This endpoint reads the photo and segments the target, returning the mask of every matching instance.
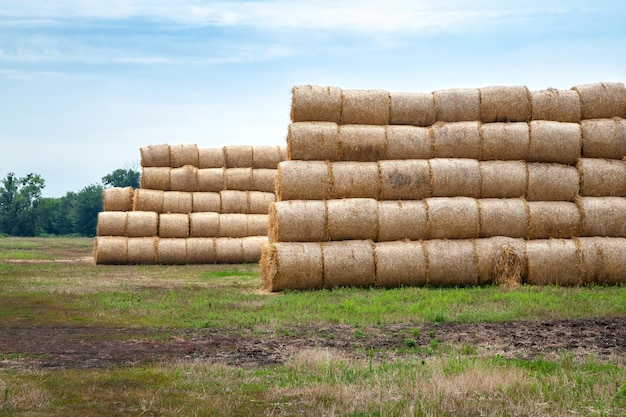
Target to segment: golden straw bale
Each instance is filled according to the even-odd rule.
[[[236,190],[247,191],[251,190],[252,184],[252,168],[229,168],[225,170],[224,177],[224,186],[226,190]]]
[[[379,161],[378,165],[380,178],[380,200],[397,200],[401,199],[410,200],[419,200],[428,197],[432,194],[432,184],[429,160],[397,160]]]
[[[199,163],[199,153],[197,145],[193,144],[177,144],[175,145],[170,145],[170,167],[175,168],[184,167],[182,166],[189,165],[194,167],[198,167]]]
[[[498,122],[521,122],[530,121],[531,113],[530,95],[528,89],[524,86],[493,86],[489,87],[480,88],[480,120],[485,123]]]
[[[248,236],[247,229],[247,215],[239,213],[227,213],[225,214],[220,214],[219,231],[217,236],[222,237],[227,237],[238,238]]]
[[[232,145],[223,147],[226,168],[249,168],[253,166],[253,147],[246,145]]]
[[[329,164],[325,161],[284,161],[279,164],[276,179],[276,201],[300,199],[313,200],[323,200],[329,198],[331,189],[330,185]]]
[[[187,263],[187,239],[167,238],[158,239],[157,248],[157,253],[158,259],[157,263],[167,265],[183,265]]]
[[[156,264],[158,261],[157,246],[159,238],[155,237],[136,237],[128,239],[128,264]]]
[[[388,91],[378,90],[342,90],[342,99],[341,124],[385,125],[389,124],[390,99]]]
[[[267,214],[246,214],[247,223],[246,232],[246,236],[268,236],[268,223],[269,219]]]
[[[517,239],[501,236],[477,239],[473,240],[477,262],[478,280],[478,285],[493,284],[512,287],[520,285],[524,279],[527,273],[527,263],[525,251],[525,241],[522,239]]]
[[[621,237],[626,237],[626,197],[578,197],[577,202],[582,213],[583,225],[582,236]]]
[[[257,263],[260,261],[261,257],[262,246],[268,243],[268,239],[267,236],[251,236],[242,238],[243,263]]]
[[[427,232],[430,239],[461,239],[478,238],[480,229],[480,220],[477,199],[466,197],[436,197],[426,199],[425,204],[427,219]]]
[[[381,242],[386,241],[392,241],[408,239],[413,240],[427,239],[427,220],[426,209],[424,201],[378,201],[378,234],[377,241]]]
[[[126,231],[128,237],[150,237],[158,235],[158,225],[159,215],[155,212],[133,211],[128,213]]]
[[[581,117],[580,98],[576,91],[572,90],[560,90],[551,88],[545,90],[531,91],[532,120],[549,120],[553,121],[578,123]]]
[[[581,122],[583,146],[582,147],[582,153],[584,157],[593,158],[622,159],[626,154],[626,119],[616,118],[612,119],[605,119],[585,120]]]
[[[119,236],[98,236],[95,239],[94,254],[95,264],[128,264],[128,238]]]
[[[330,200],[326,201],[327,229],[327,235],[330,240],[369,239],[375,240],[378,235],[378,207],[376,199],[360,198]]]
[[[579,184],[579,174],[575,167],[560,164],[538,163],[528,163],[528,186],[526,194],[526,199],[530,201],[573,201],[578,194]]]
[[[217,212],[226,213],[249,213],[249,192],[245,191],[231,190],[224,190],[219,193],[221,200],[221,209]]]
[[[133,201],[133,211],[151,211],[159,213],[163,212],[163,206],[164,196],[165,192],[161,190],[141,189],[136,189]]]
[[[339,128],[336,123],[328,122],[300,122],[290,124],[288,128],[287,143],[288,154],[290,159],[295,160],[321,160],[336,161],[340,160],[339,141]]]
[[[341,117],[341,110],[342,92],[340,88],[336,87],[328,87],[305,85],[307,86],[295,86],[292,90],[291,117],[291,122],[310,121],[327,121],[340,123]]]
[[[161,144],[159,145],[151,145],[144,147],[140,147],[141,165],[143,167],[170,167],[170,146],[167,144]]]
[[[480,195],[480,166],[479,161],[472,159],[458,159],[443,158],[439,159],[430,159],[432,196],[437,197],[445,197],[464,196],[478,198]]]
[[[242,263],[244,258],[243,253],[243,241],[241,238],[219,237],[215,239],[216,263],[220,264],[224,263],[229,264],[233,264]]]
[[[249,197],[249,205],[248,212],[251,214],[268,214],[269,206],[271,203],[275,202],[275,194],[272,192],[250,191],[248,195]]]
[[[339,127],[339,149],[341,160],[346,161],[357,161],[374,162],[379,160],[386,159],[387,142],[385,126],[357,125],[345,125]]]
[[[133,208],[133,201],[135,192],[132,187],[115,187],[104,189],[102,193],[103,199],[103,211],[131,211]]]
[[[282,161],[282,155],[281,150],[279,146],[252,146],[252,168],[259,169],[276,169],[278,163]]]
[[[538,120],[530,122],[530,128],[529,161],[538,162],[551,162],[564,164],[575,165],[581,154],[582,142],[582,134],[580,124]]]
[[[478,89],[475,88],[471,89],[452,89],[435,91],[434,95],[437,121],[450,122],[471,121],[480,120],[480,95]]]
[[[528,173],[525,161],[501,161],[496,160],[492,161],[480,161],[479,167],[480,169],[480,198],[510,198],[523,197],[526,193],[528,185]]]
[[[529,222],[528,239],[568,238],[580,236],[582,228],[582,219],[578,208],[575,203],[560,201],[532,201],[528,203],[528,216]]]
[[[468,121],[464,122],[453,122],[447,123],[439,122],[432,126],[434,153],[434,157],[439,158],[464,158],[479,159],[480,155],[480,136],[479,123],[475,121]]]
[[[323,287],[323,262],[321,244],[317,242],[288,242],[284,243],[269,243],[262,246],[262,252],[260,266],[263,288],[270,291],[280,291],[286,289],[298,290],[311,289],[319,289]]]
[[[626,197],[626,159],[622,160],[608,160],[593,158],[581,158],[578,164],[578,171],[581,179],[580,184],[580,196],[611,196]]]
[[[127,230],[126,232],[128,212],[113,211],[105,212],[107,211],[98,213],[97,224],[97,236],[127,236]]]
[[[481,125],[480,160],[527,160],[529,155],[529,123],[518,122],[516,123],[486,123]]]
[[[473,240],[468,239],[460,240],[429,240],[423,241],[428,263],[428,284],[436,286],[466,286],[478,284],[478,272],[477,261],[474,252]]]
[[[215,250],[215,238],[195,238],[194,237],[186,239],[187,253],[187,264],[214,264],[216,259]]]
[[[506,199],[494,198],[478,199],[480,218],[480,237],[505,236],[515,238],[522,238],[526,237],[528,229],[528,215],[525,202],[522,198],[510,198]]]
[[[218,192],[225,189],[225,183],[224,179],[225,175],[225,168],[210,168],[206,169],[200,169],[197,171],[198,179],[197,178],[198,186],[198,191],[205,192]]]
[[[180,213],[187,214],[193,212],[193,193],[189,192],[174,191],[164,192],[163,205],[163,213]]]
[[[579,255],[575,244],[572,239],[541,239],[539,240],[529,240],[526,244],[526,251],[528,259],[528,272],[527,283],[535,285],[578,285],[580,281]]]
[[[269,209],[269,226],[268,235],[271,242],[284,242],[299,241],[303,242],[312,241],[323,241],[328,240],[327,231],[327,224],[326,205],[324,201],[318,200],[290,200],[270,204]]]
[[[199,191],[198,184],[198,169],[190,165],[186,165],[178,168],[172,168],[170,175],[170,189],[174,191],[181,191],[192,192]]]
[[[220,227],[220,214],[215,212],[199,212],[189,214],[190,228],[190,237],[194,238],[215,237],[219,235]]]
[[[225,166],[225,160],[223,148],[199,148],[198,151],[199,157],[198,168],[202,169],[215,168],[221,168]]]
[[[386,158],[390,160],[419,159],[428,159],[433,158],[431,129],[426,127],[406,126],[395,126],[391,125],[387,127],[387,153]]]
[[[427,284],[427,261],[424,252],[422,242],[398,241],[389,241],[375,244],[376,274],[374,285],[378,287],[385,287],[390,288],[402,286],[423,286]]]
[[[330,193],[330,198],[378,198],[380,190],[379,168],[377,162],[335,162],[330,164],[332,186]]]
[[[370,286],[374,285],[375,279],[375,264],[373,242],[366,240],[348,240],[344,241],[335,241],[322,243],[322,250],[324,278],[324,286],[328,288],[354,286]]]
[[[192,212],[220,212],[221,208],[221,197],[219,193],[213,192],[193,192],[192,195]]]
[[[572,88],[578,93],[580,98],[581,110],[581,115],[582,119],[593,119],[619,117],[626,118],[626,88],[622,82],[609,82],[607,83],[600,83],[580,85]]]
[[[626,283],[626,249],[626,239],[621,238],[599,237],[578,238],[579,248],[581,255],[582,269],[581,284],[589,284],[594,283],[602,285],[617,285]]]
[[[164,238],[187,238],[189,234],[190,223],[188,214],[172,213],[174,214],[167,213],[159,214],[159,237]]]
[[[147,189],[160,190],[170,190],[170,178],[171,168],[167,167],[142,167],[141,184],[141,188]]]
[[[252,170],[251,190],[265,192],[274,193],[276,174],[278,169],[269,169],[257,168]]]
[[[390,99],[390,120],[389,124],[394,125],[409,125],[425,127],[434,124],[436,120],[435,113],[435,106],[434,95],[431,93],[414,93],[393,92],[389,93]]]

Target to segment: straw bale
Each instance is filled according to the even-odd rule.
[[[251,214],[268,214],[268,208],[271,203],[275,202],[275,193],[256,191],[250,191],[248,195],[249,195],[249,205],[248,212]]]
[[[164,192],[163,205],[163,213],[180,213],[187,214],[193,212],[193,193],[189,192],[174,191]]]
[[[249,168],[253,166],[253,147],[245,145],[232,145],[223,147],[225,162],[225,168]]]
[[[531,107],[528,89],[524,86],[493,86],[489,87],[480,88],[480,120],[485,123],[498,122],[522,122],[529,121],[531,116]]]
[[[409,125],[425,127],[434,124],[436,120],[435,115],[435,106],[434,95],[431,93],[414,93],[393,92],[389,93],[390,99],[390,119],[389,124],[394,125]]]
[[[476,258],[474,252],[474,248],[473,241],[468,239],[461,240],[429,240],[423,241],[428,263],[428,284],[436,286],[461,286],[476,285],[478,282],[478,271]]]
[[[267,236],[251,236],[242,238],[243,263],[257,263],[260,261],[261,257],[262,246],[268,243],[268,239]]]
[[[256,169],[276,169],[277,165],[282,161],[282,155],[281,150],[279,146],[254,146],[252,149],[252,167]]]
[[[198,186],[198,191],[205,192],[218,192],[225,189],[225,183],[224,179],[225,175],[225,168],[209,168],[205,169],[200,169],[197,171],[198,179],[197,178]]]
[[[187,263],[187,243],[186,239],[164,238],[158,239],[157,248],[158,264],[175,264],[182,265]]]
[[[585,120],[581,122],[583,143],[582,151],[583,157],[594,158],[621,159],[626,155],[626,119],[615,118],[613,119],[605,119]]]
[[[600,83],[580,85],[572,88],[578,93],[580,98],[581,112],[582,119],[593,119],[619,117],[626,118],[626,88],[623,83],[617,82],[611,82],[607,83]]]
[[[217,236],[221,237],[225,237],[238,238],[248,236],[247,229],[247,215],[239,213],[227,213],[225,214],[220,214],[219,231]]]
[[[342,92],[340,88],[336,87],[328,87],[305,85],[307,86],[296,86],[292,88],[291,122],[310,121],[328,121],[338,123],[341,121],[341,112]]]
[[[516,239],[508,237],[499,236],[495,237],[476,239],[473,242],[477,261],[478,285],[493,284],[508,286],[515,286],[521,284],[527,272],[527,265],[525,253],[525,241],[522,239]]]
[[[151,145],[144,147],[140,147],[141,165],[143,167],[170,167],[170,146],[167,144],[160,144],[158,145]]]
[[[551,162],[564,164],[575,165],[581,154],[582,142],[582,134],[580,124],[576,123],[570,123],[538,120],[530,122],[530,128],[529,161],[540,162]]]
[[[434,150],[434,157],[439,158],[464,158],[479,159],[480,155],[480,123],[473,121],[465,122],[453,122],[447,123],[439,122],[432,126]]]
[[[576,203],[560,201],[532,201],[528,203],[528,216],[529,222],[528,239],[568,238],[580,236],[582,225],[581,216]]]
[[[581,253],[582,270],[581,283],[586,284],[594,283],[602,285],[616,285],[626,283],[626,254],[626,239],[618,238],[589,237],[577,239]]]
[[[480,220],[478,204],[476,199],[465,197],[437,197],[425,199],[425,204],[427,216],[427,228],[429,239],[461,239],[478,238],[480,229]]]
[[[340,127],[339,132],[339,144],[341,160],[346,161],[376,161],[386,159],[387,142],[386,131],[386,127],[382,126],[360,125],[345,125]]]
[[[375,246],[376,274],[374,286],[391,288],[402,286],[423,286],[427,284],[427,261],[424,252],[422,242],[404,242],[393,241],[377,243]]]
[[[221,197],[219,193],[213,192],[194,192],[192,195],[192,212],[220,212],[221,208]]]
[[[221,168],[225,166],[225,160],[224,155],[223,148],[199,148],[198,151],[199,155],[198,168],[202,169],[215,168]]]
[[[330,192],[331,198],[378,198],[380,190],[379,168],[377,162],[335,162],[330,164],[331,174],[331,182],[332,186]]]
[[[128,254],[127,250],[128,246],[128,237],[112,236],[97,236],[95,239],[94,254],[95,264],[128,264]]]
[[[528,226],[528,216],[525,201],[519,198],[501,199],[490,199],[478,199],[480,218],[480,237],[505,236],[516,238],[522,238],[526,237]]]
[[[226,190],[238,190],[247,191],[251,190],[252,184],[252,168],[229,168],[225,170],[224,177],[224,186]]]
[[[220,214],[215,212],[199,212],[197,213],[190,213],[189,218],[190,225],[189,228],[191,238],[215,237],[219,235],[220,227]]]
[[[626,197],[580,197],[577,201],[582,213],[583,221],[583,229],[581,235],[586,236],[617,237],[626,237]]]
[[[479,161],[472,159],[433,159],[429,160],[431,171],[432,196],[437,197],[444,197],[465,196],[478,198],[480,195],[480,166]]]
[[[530,201],[573,201],[578,194],[579,184],[579,174],[575,167],[566,165],[545,163],[528,163],[528,186],[526,194],[526,199]]]
[[[341,124],[385,125],[389,124],[390,103],[389,92],[382,90],[342,90],[342,99]]]
[[[580,183],[580,196],[611,196],[626,197],[626,160],[608,160],[592,158],[581,158],[578,165],[578,171],[581,179]]]
[[[486,123],[481,126],[481,133],[480,156],[480,160],[527,160],[529,155],[529,123],[517,122],[515,123]]]
[[[161,190],[141,189],[136,189],[133,201],[133,211],[151,211],[159,213],[163,212],[163,206],[164,196],[165,192]]]
[[[99,212],[97,219],[97,235],[102,236],[126,236],[127,217],[129,213],[118,211],[106,211],[104,212]]]
[[[528,259],[528,273],[527,282],[534,285],[577,285],[580,283],[579,268],[579,258],[577,249],[573,240],[569,239],[543,239],[541,240],[531,240],[526,242],[526,251]]]
[[[480,120],[480,95],[478,89],[475,88],[471,89],[452,89],[435,91],[434,95],[436,110],[436,121],[450,122],[471,121]]]
[[[128,239],[128,264],[156,264],[158,261],[157,246],[159,238],[155,237],[136,237]]]
[[[431,132],[430,128],[410,126],[395,126],[391,125],[387,127],[387,159],[392,160],[417,159],[429,159],[433,157]]]
[[[322,250],[324,278],[324,286],[327,288],[350,286],[370,286],[374,285],[375,279],[375,268],[374,249],[371,241],[363,240],[349,240],[345,241],[340,241],[326,242],[322,243]]]
[[[170,190],[170,176],[171,168],[167,167],[142,167],[141,184],[141,188],[147,189],[160,190]]]
[[[322,200],[327,199],[330,195],[330,185],[329,164],[324,161],[284,161],[279,164],[276,176],[276,184],[275,188],[277,201],[298,199],[317,200]]]
[[[287,146],[282,146],[280,147],[281,153],[281,157],[282,157],[281,161],[290,160]]]
[[[115,187],[104,189],[102,193],[103,197],[103,211],[131,211],[133,207],[133,201],[135,192],[132,187]]]
[[[298,290],[311,289],[319,289],[324,286],[323,275],[323,261],[321,244],[316,242],[289,242],[287,243],[269,243],[262,246],[262,252],[260,266],[263,288],[270,291],[280,291],[286,289]]]
[[[223,263],[232,264],[242,263],[244,258],[243,253],[243,239],[239,238],[223,237],[217,237],[215,240],[216,263],[221,264]]]
[[[432,192],[432,187],[430,167],[428,160],[391,160],[387,161],[379,161],[378,165],[380,176],[380,200],[396,200],[400,199],[413,200],[419,200],[430,196]]]
[[[428,238],[427,233],[427,220],[426,209],[424,201],[378,201],[378,234],[377,241],[381,242],[386,241],[405,240],[403,239],[419,240]]]
[[[159,216],[156,212],[138,211],[128,212],[126,231],[128,237],[150,237],[158,235],[158,224]]]
[[[327,231],[327,224],[326,205],[324,201],[318,200],[291,200],[273,203],[269,207],[269,226],[268,235],[271,242],[286,242],[299,241],[303,242],[314,241],[323,241],[328,240]]]
[[[219,193],[221,200],[221,209],[217,212],[226,213],[249,213],[249,192],[245,191],[231,190],[224,190]]]
[[[550,87],[550,89],[534,91],[529,92],[531,96],[532,120],[548,120],[562,122],[569,122],[576,123],[580,121],[581,112],[580,105],[580,100],[576,91],[570,90],[558,90]]]
[[[174,213],[174,214],[165,213],[159,215],[159,237],[164,238],[185,238],[189,236],[189,229],[190,225],[189,220],[189,215],[187,214]]]
[[[252,169],[251,190],[265,192],[274,193],[276,173],[278,169],[270,169],[259,168],[255,169]]]
[[[246,236],[268,236],[268,223],[269,219],[267,214],[246,214],[247,221]]]
[[[376,199],[360,198],[352,198],[348,199],[330,200],[326,201],[326,206],[328,237],[331,240],[366,239],[376,240],[378,233],[378,207]]]
[[[301,122],[290,124],[288,128],[287,145],[289,159],[296,160],[321,160],[336,161],[340,160],[339,143],[339,128],[336,123],[328,122]]]
[[[186,239],[187,253],[187,264],[214,264],[216,259],[215,248],[215,242],[214,238],[207,238],[194,237]]]
[[[170,167],[175,168],[182,167],[186,165],[190,165],[194,167],[198,167],[199,163],[199,153],[197,145],[193,144],[177,144],[175,145],[170,145]]]
[[[528,173],[526,163],[522,161],[480,161],[480,198],[511,198],[522,197],[526,194],[528,183]]]
[[[170,175],[170,189],[174,191],[183,191],[192,192],[199,191],[198,184],[198,169],[190,165],[186,165],[178,168],[172,168]]]

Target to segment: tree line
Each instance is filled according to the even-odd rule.
[[[140,178],[140,173],[133,169],[118,169],[102,177],[102,183],[91,184],[76,192],[68,192],[65,196],[58,198],[50,198],[42,197],[42,191],[45,187],[45,181],[39,174],[31,173],[23,177],[16,176],[13,172],[9,172],[0,182],[0,235],[21,236],[96,236],[96,231],[98,214],[103,208],[103,200],[102,193],[105,188],[130,186],[135,188],[139,188]]]

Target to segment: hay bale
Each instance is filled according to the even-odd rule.
[[[494,86],[488,87],[480,88],[480,120],[485,123],[498,122],[522,122],[529,121],[531,117],[531,112],[530,95],[528,89],[524,86]]]
[[[626,198],[622,197],[581,197],[576,199],[583,217],[583,226],[581,236],[620,237],[626,237]]]
[[[215,168],[221,168],[225,166],[225,159],[224,155],[223,148],[199,148],[198,151],[199,157],[198,164],[198,168],[202,169]]]
[[[479,161],[472,159],[432,159],[429,161],[431,170],[431,184],[433,197],[445,197],[464,196],[478,198],[480,195],[480,166]]]
[[[137,237],[128,239],[128,264],[143,264],[150,265],[158,263],[157,245],[159,239],[156,237]]]
[[[192,192],[199,191],[198,184],[198,169],[190,165],[186,165],[178,168],[172,168],[170,175],[170,189],[174,191],[181,191]]]
[[[330,186],[329,163],[322,161],[284,161],[279,164],[276,176],[276,184],[275,188],[277,201],[301,199],[312,200],[323,200],[329,198],[330,194]]]
[[[549,239],[545,240],[531,240],[526,242],[526,250],[528,261],[528,272],[527,283],[535,285],[577,285],[580,283],[579,264],[579,255],[574,241],[570,239]]]
[[[481,126],[480,160],[527,160],[529,156],[529,123],[518,122],[516,123],[488,123]]]
[[[170,146],[167,144],[161,144],[159,145],[151,145],[144,147],[140,147],[141,165],[143,167],[170,167]]]
[[[187,264],[214,264],[216,259],[215,248],[215,238],[196,238],[192,237],[187,239],[186,238],[187,254]]]
[[[433,158],[431,129],[423,127],[407,126],[397,126],[391,125],[387,127],[387,159],[392,160],[417,159],[428,159]]]
[[[319,289],[324,286],[322,249],[320,243],[314,242],[307,243],[295,242],[287,243],[269,243],[262,246],[262,252],[260,266],[263,288],[270,291],[281,291],[285,289],[299,290],[310,289]]]
[[[576,91],[570,90],[559,90],[552,88],[546,90],[530,91],[532,114],[532,120],[549,120],[553,121],[578,123],[581,117],[580,100]]]
[[[471,121],[480,120],[480,94],[478,89],[474,88],[470,89],[452,89],[435,91],[434,94],[436,114],[436,121],[449,122]]]
[[[391,160],[387,161],[379,161],[378,165],[380,178],[380,200],[396,200],[400,199],[413,200],[417,200],[429,197],[432,193],[432,186],[430,166],[428,160]]]
[[[341,160],[346,161],[355,161],[374,162],[379,160],[386,159],[387,142],[386,133],[386,128],[383,126],[357,125],[348,125],[346,126],[341,126],[339,130],[339,149]]]
[[[464,240],[429,240],[423,241],[424,245],[424,251],[427,258],[428,268],[428,284],[435,286],[463,286],[476,285],[478,282],[478,274],[477,263],[474,252],[474,246],[472,240],[462,239]]]
[[[287,149],[290,160],[321,160],[336,161],[340,160],[339,141],[339,128],[336,123],[326,122],[302,122],[290,124],[288,128],[287,143]]]
[[[170,145],[170,168],[177,168],[189,165],[194,167],[198,167],[199,163],[199,153],[197,145],[193,144],[179,144],[175,145]]]
[[[115,211],[105,212],[99,212],[97,220],[97,236],[126,236],[127,218],[127,212]]]
[[[374,285],[377,287],[382,287],[391,288],[403,286],[423,286],[427,284],[427,262],[423,247],[422,242],[404,242],[390,241],[375,244],[376,274]]]
[[[528,185],[528,174],[526,162],[521,161],[481,161],[479,165],[480,173],[480,198],[510,198],[523,197],[526,193]]]
[[[237,145],[231,145],[223,147],[224,156],[225,160],[225,168],[249,168],[253,166],[253,146]]]
[[[578,170],[580,177],[580,196],[611,196],[626,197],[626,160],[608,160],[592,158],[581,158],[578,164]]]
[[[382,90],[342,90],[341,124],[385,125],[389,124],[390,103],[389,92]]]
[[[581,119],[593,119],[619,117],[626,118],[626,88],[623,83],[617,82],[611,82],[607,83],[600,83],[580,85],[571,88],[577,92],[580,98],[581,114]]]
[[[240,238],[243,237],[248,236],[247,229],[247,215],[239,213],[227,213],[225,214],[220,214],[219,231],[217,236],[222,237]]]
[[[518,198],[500,199],[488,198],[478,200],[480,219],[480,231],[479,235],[481,238],[497,236],[505,236],[515,238],[525,238],[528,230],[528,216],[525,200]]]
[[[626,119],[615,118],[613,119],[607,119],[585,120],[581,122],[583,143],[582,150],[583,157],[592,158],[622,159],[626,154]]]
[[[341,121],[341,112],[342,92],[340,88],[336,87],[328,87],[305,85],[307,86],[296,86],[292,88],[291,119],[292,122],[308,121],[328,121],[338,123]]]
[[[526,199],[530,201],[573,201],[578,194],[579,184],[579,174],[575,167],[559,164],[537,163],[527,163],[528,175],[528,186],[526,194]]]
[[[224,190],[219,193],[221,200],[221,209],[217,212],[226,213],[249,213],[249,192],[245,191],[231,190]]]
[[[128,264],[128,237],[112,236],[97,236],[95,239],[94,254],[95,264]]]
[[[210,168],[206,169],[200,169],[197,171],[198,179],[197,178],[198,186],[198,191],[205,192],[218,192],[225,189],[225,183],[224,179],[225,175],[225,168]]]
[[[254,146],[252,149],[252,168],[259,169],[276,169],[278,163],[282,161],[282,155],[281,150],[279,146]]]
[[[141,188],[147,189],[160,190],[170,190],[170,176],[171,168],[167,167],[142,167],[141,184]]]
[[[434,124],[436,120],[435,113],[435,106],[434,95],[431,93],[413,93],[389,92],[390,100],[390,118],[389,125],[409,125],[425,127]]]
[[[375,279],[375,264],[373,242],[365,240],[351,240],[347,241],[335,241],[322,243],[322,251],[324,278],[324,287],[328,288],[354,286],[370,286],[374,285]]]
[[[427,233],[430,239],[461,239],[478,238],[480,229],[480,220],[478,204],[476,199],[465,197],[426,198],[425,204],[427,219]]]
[[[221,197],[219,193],[213,192],[193,192],[192,195],[192,212],[220,212],[221,208]]]
[[[150,211],[159,213],[163,212],[163,204],[165,192],[161,190],[141,189],[136,189],[134,194],[133,205],[132,211]]]
[[[247,223],[246,230],[246,236],[268,236],[268,223],[269,219],[267,214],[246,214]]]
[[[326,201],[327,229],[327,235],[329,240],[368,239],[375,240],[378,236],[378,205],[376,199],[360,198],[352,198],[348,199],[330,200]]]
[[[427,220],[426,209],[424,201],[378,201],[378,236],[376,240],[380,242],[402,240],[408,239],[415,240],[427,239]]]
[[[190,237],[194,238],[215,237],[219,235],[220,229],[220,214],[215,212],[199,212],[189,214],[189,225]]]
[[[328,240],[327,229],[327,224],[326,205],[324,201],[316,200],[290,200],[270,204],[269,209],[269,226],[268,235],[271,242],[288,242],[299,241],[303,242],[312,241],[323,241]]]
[[[256,191],[250,191],[248,195],[249,203],[248,213],[253,214],[268,214],[269,210],[269,205],[275,201],[275,193]]]
[[[133,211],[128,213],[126,231],[128,237],[152,237],[158,235],[158,225],[159,215],[155,212]]]
[[[527,272],[527,265],[525,251],[525,240],[499,236],[497,237],[475,239],[473,242],[477,261],[478,285],[494,284],[509,287],[514,287],[521,284]]]
[[[236,190],[247,191],[251,190],[252,184],[252,168],[227,168],[224,173],[224,186],[226,190]]]
[[[581,253],[581,284],[617,285],[626,283],[626,254],[626,239],[617,238],[589,237],[577,239],[579,249]]]
[[[268,243],[268,239],[267,236],[250,236],[248,237],[242,238],[243,263],[258,263],[261,258],[262,246]]]
[[[581,154],[582,142],[582,135],[580,124],[538,120],[530,122],[530,132],[529,155],[528,160],[535,162],[548,162],[575,165]]]
[[[104,189],[102,193],[103,199],[103,211],[131,211],[133,208],[133,201],[135,193],[134,189],[131,187],[115,187]]]
[[[158,239],[157,248],[157,256],[158,258],[157,263],[167,265],[183,265],[187,263],[187,239],[165,238]]]
[[[379,198],[380,188],[379,168],[377,162],[335,162],[330,164],[331,189],[330,194],[330,198]]]
[[[582,229],[582,221],[580,213],[575,203],[560,201],[532,201],[528,203],[528,216],[529,222],[528,239],[568,238],[579,236]]]
[[[473,121],[467,122],[453,122],[447,123],[439,122],[432,126],[434,153],[434,157],[439,158],[464,158],[479,159],[480,155],[480,123]]]
[[[251,190],[272,193],[274,193],[276,174],[278,169],[266,169],[259,168],[255,169],[252,169]]]
[[[163,204],[163,213],[180,213],[187,214],[193,212],[193,193],[187,192],[175,191],[172,191],[164,193]]]
[[[187,238],[189,235],[190,223],[188,214],[173,213],[175,214],[164,213],[159,215],[159,229],[158,236],[162,238]]]
[[[216,263],[221,264],[223,263],[228,264],[235,264],[243,262],[243,247],[242,245],[243,241],[241,238],[223,237],[217,237],[215,240]]]

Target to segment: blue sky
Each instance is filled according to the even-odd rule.
[[[139,147],[162,143],[195,143],[202,147],[221,147],[228,144],[285,145],[292,86],[303,84],[424,92],[448,88],[523,84],[532,89],[561,88],[602,81],[626,81],[626,1],[465,1],[271,0],[249,1],[158,0],[0,0],[0,178],[12,171],[21,176],[33,171],[46,179],[45,196],[57,197],[100,181],[103,176],[118,168],[139,168]]]

